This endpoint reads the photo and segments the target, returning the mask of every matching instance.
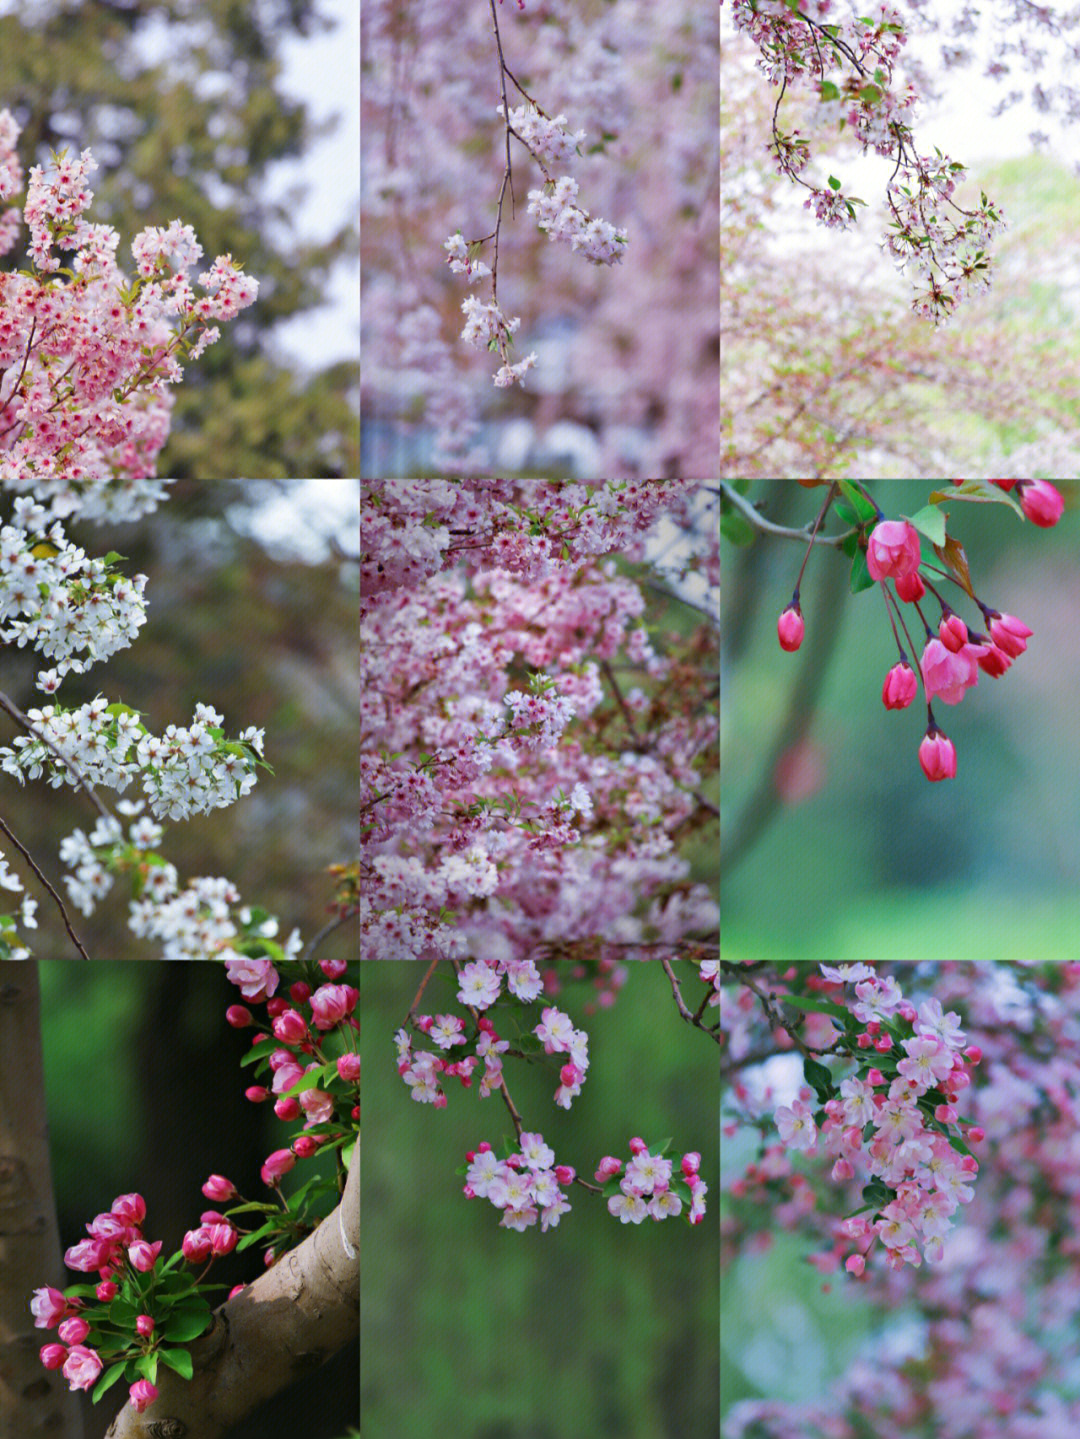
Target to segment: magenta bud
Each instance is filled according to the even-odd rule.
[[[783,611],[778,620],[777,629],[780,646],[787,652],[793,652],[799,649],[804,637],[805,627],[799,604],[795,602]]]
[[[149,1337],[154,1332],[155,1322],[151,1316],[142,1314],[136,1317],[136,1332],[143,1337]]]

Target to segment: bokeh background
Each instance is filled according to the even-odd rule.
[[[539,357],[521,387],[494,388],[495,356],[461,342],[462,301],[470,292],[489,302],[491,279],[472,287],[448,268],[443,242],[458,229],[469,240],[493,233],[505,162],[499,66],[489,5],[440,0],[372,0],[361,8],[362,475],[511,474],[571,478],[715,475],[719,456],[718,11],[689,0],[644,7],[635,0],[580,0],[568,6],[496,6],[505,64],[549,117],[566,116],[568,131],[585,130],[581,156],[554,168],[579,180],[581,207],[629,233],[627,253],[617,265],[592,265],[540,231],[527,211],[529,190],[543,184],[542,170],[515,139],[510,153],[516,210],[507,189],[498,252],[499,303],[507,317],[522,317],[510,358]],[[436,441],[441,416],[450,412],[478,425],[467,446],[479,457],[456,463]],[[510,109],[525,102],[507,81]],[[481,258],[492,265],[490,241]]]
[[[249,1072],[238,1067],[250,1044],[250,1034],[228,1027],[223,1014],[238,994],[220,964],[72,962],[41,963],[43,1044],[52,1164],[63,1249],[85,1237],[85,1226],[121,1193],[141,1192],[147,1204],[146,1236],[172,1254],[208,1204],[200,1190],[210,1173],[225,1174],[247,1198],[266,1198],[258,1171],[267,1154],[283,1145],[290,1128],[276,1119],[270,1105],[255,1106],[243,1097]],[[343,1439],[350,1425],[358,1423],[359,1353],[346,1351],[268,1403],[227,1436],[232,1439]],[[229,1285],[250,1282],[263,1271],[259,1246],[216,1262],[208,1279]],[[84,1395],[86,1439],[101,1439],[118,1408],[113,1390],[96,1406]],[[285,1194],[318,1171],[332,1172],[333,1159],[316,1157],[298,1166],[282,1183]],[[64,1284],[80,1282],[79,1274],[65,1271]],[[208,1297],[217,1305],[228,1292],[227,1288]]]
[[[1021,617],[1035,632],[1026,651],[998,681],[983,675],[958,707],[935,703],[935,718],[958,747],[957,778],[932,784],[923,777],[916,753],[926,726],[921,695],[907,711],[884,710],[881,683],[898,654],[876,588],[851,596],[848,561],[832,548],[820,547],[810,557],[801,593],[807,635],[798,653],[783,653],[776,638],[776,619],[791,599],[805,545],[760,534],[749,546],[722,545],[721,718],[724,954],[726,959],[953,959],[1074,958],[1080,923],[1078,836],[1080,808],[1080,736],[1075,723],[1080,567],[1076,538],[1080,483],[1061,481],[1069,508],[1055,530],[1023,523],[1003,505],[949,502],[949,530],[965,545],[975,590],[985,604]],[[795,528],[813,520],[825,491],[806,491],[792,481],[759,481],[746,498],[766,500],[769,519]],[[900,480],[871,483],[872,492],[888,515],[913,514],[926,503],[932,483]],[[971,624],[982,617],[951,583],[956,611]]]
[[[590,1074],[569,1113],[552,1105],[556,1075],[538,1066],[507,1065],[509,1088],[524,1122],[585,1176],[604,1153],[625,1153],[630,1136],[700,1151],[710,1201],[704,1222],[692,1229],[682,1220],[623,1227],[584,1191],[571,1194],[572,1209],[549,1233],[502,1231],[493,1206],[461,1195],[464,1154],[486,1137],[495,1147],[512,1126],[501,1100],[451,1086],[446,1110],[414,1103],[396,1070],[394,1041],[427,966],[390,960],[361,966],[362,1051],[367,1059],[363,1158],[362,1407],[369,1434],[424,1439],[437,1432],[480,1439],[714,1439],[718,1428],[718,1225],[712,1200],[718,1180],[719,1077],[713,1044],[680,1020],[660,966],[636,961],[613,1008],[588,1014],[589,983],[568,983],[556,1000],[590,1036]],[[451,966],[442,964],[417,1009],[434,1013],[454,1008]],[[701,988],[694,967],[681,963],[684,996]]]
[[[127,557],[126,573],[147,573],[147,622],[131,646],[81,676],[67,676],[55,701],[72,708],[100,694],[135,707],[153,731],[190,723],[196,702],[212,704],[224,717],[228,735],[250,725],[265,727],[265,756],[275,773],[260,770],[254,790],[229,808],[167,825],[160,850],[178,868],[181,886],[192,876],[230,876],[246,903],[263,907],[280,918],[282,938],[298,926],[306,944],[327,921],[336,883],[327,866],[355,859],[358,785],[355,748],[357,701],[358,481],[178,481],[157,512],[136,523],[113,526],[71,525],[68,533],[92,555],[114,550]],[[69,787],[56,791],[40,780],[22,788],[7,774],[0,784],[4,817],[64,898],[59,843],[78,826],[89,832],[97,817],[88,799]],[[153,959],[161,946],[133,935],[127,927],[129,892],[120,878],[90,918],[73,913],[75,928],[92,959]],[[58,960],[75,954],[54,904],[12,846],[4,846],[8,860],[38,904],[38,929],[25,932],[39,957]],[[41,666],[34,652],[8,646],[4,655],[4,690],[23,712],[46,701],[33,682]],[[356,924],[339,928],[319,950],[319,958],[353,958],[356,953]],[[0,734],[5,745],[21,732],[5,715]],[[0,515],[10,517],[10,499],[0,499]],[[118,794],[105,790],[102,797],[112,806]]]

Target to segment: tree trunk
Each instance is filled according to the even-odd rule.
[[[220,1439],[231,1427],[298,1377],[359,1340],[360,1145],[358,1139],[341,1203],[303,1243],[216,1311],[213,1329],[190,1346],[196,1372],[189,1383],[162,1365],[158,1373],[159,1396],[143,1415],[126,1405],[107,1432],[106,1439]]]
[[[72,1392],[59,1371],[45,1371],[38,1358],[41,1344],[55,1340],[55,1333],[35,1328],[28,1304],[36,1287],[65,1287],[51,1174],[43,1072],[38,962],[5,965],[0,985],[0,1434],[26,1439],[45,1434],[51,1439],[82,1439],[83,1428],[78,1395]]]

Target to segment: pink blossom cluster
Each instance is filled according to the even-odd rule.
[[[575,203],[579,187],[572,177],[565,175],[539,189],[530,190],[528,212],[536,217],[537,226],[547,233],[550,241],[562,240],[569,243],[574,252],[579,252],[593,264],[613,264],[621,261],[628,241],[625,231],[618,231],[608,222],[591,216]]]
[[[895,1196],[872,1222],[858,1215],[843,1222],[843,1236],[862,1246],[845,1261],[849,1273],[862,1274],[869,1251],[880,1238],[891,1266],[921,1263],[920,1252],[933,1262],[942,1260],[942,1239],[959,1204],[971,1202],[977,1160],[952,1148],[946,1129],[957,1121],[957,1092],[972,1082],[962,1050],[964,1039],[956,1012],[943,1013],[939,1001],[929,999],[918,1009],[904,1000],[895,978],[879,979],[865,964],[839,969],[821,964],[821,973],[834,984],[855,984],[854,1016],[867,1027],[855,1039],[859,1049],[892,1055],[896,1047],[893,1034],[882,1027],[888,1021],[904,1021],[914,1032],[899,1042],[906,1056],[889,1064],[889,1079],[877,1063],[862,1066],[864,1074],[842,1080],[839,1098],[826,1102],[820,1134],[826,1152],[835,1157],[831,1176],[836,1180],[880,1180]],[[776,1111],[777,1127],[783,1142],[793,1149],[813,1152],[818,1138],[812,1110],[802,1098]],[[932,1090],[937,1097],[932,1116],[939,1127],[927,1127],[927,1112],[918,1102]],[[874,1131],[863,1142],[867,1125]]]
[[[98,1272],[97,1300],[107,1306],[120,1290],[117,1282],[129,1271],[142,1275],[154,1271],[163,1242],[144,1240],[142,1229],[147,1209],[141,1194],[119,1195],[107,1213],[99,1214],[86,1228],[90,1237],[65,1251],[64,1262],[71,1269],[86,1273]],[[85,1307],[82,1298],[67,1296],[51,1286],[36,1289],[30,1305],[36,1328],[56,1328],[59,1342],[44,1345],[39,1354],[46,1369],[61,1369],[72,1391],[91,1389],[104,1368],[98,1349],[107,1337],[79,1313]],[[138,1413],[146,1410],[157,1396],[157,1388],[144,1379],[130,1385],[129,1400]],[[144,1321],[141,1331],[152,1334],[153,1320],[148,1328]]]
[[[974,593],[965,557],[957,568],[946,545],[933,544],[944,566],[936,573],[965,591],[982,613],[988,633],[970,631],[965,621],[950,606],[930,576],[934,571],[924,560],[919,527],[931,535],[938,533],[933,518],[888,520],[861,488],[859,496],[878,516],[864,539],[861,526],[858,544],[865,547],[865,565],[871,580],[881,585],[900,660],[887,671],[882,687],[882,702],[887,709],[907,709],[918,694],[918,680],[897,630],[897,622],[914,652],[915,647],[899,602],[913,607],[923,625],[924,637],[919,668],[927,704],[927,728],[919,748],[919,761],[927,780],[936,781],[956,777],[957,758],[954,744],[937,724],[930,704],[934,697],[949,705],[959,704],[967,691],[978,683],[980,671],[999,679],[1026,649],[1033,630],[1017,617],[984,604]],[[1064,511],[1064,499],[1055,486],[1044,480],[991,480],[988,482],[1007,494],[1015,488],[1019,501],[1003,500],[1043,529],[1055,525]],[[800,649],[805,633],[797,583],[791,602],[778,617],[777,630],[780,647],[789,652]],[[919,604],[930,590],[941,608],[937,630],[932,630]],[[983,482],[954,480],[972,499],[987,500],[994,494]],[[938,492],[932,498],[940,502],[945,496]]]
[[[544,1233],[571,1208],[562,1189],[575,1181],[575,1169],[556,1163],[554,1152],[539,1133],[524,1132],[506,1086],[503,1061],[511,1042],[501,1037],[489,1013],[505,995],[527,1006],[536,1002],[544,992],[558,987],[556,970],[545,977],[531,960],[510,962],[480,961],[457,965],[457,999],[472,1020],[472,1038],[467,1021],[457,1014],[410,1013],[410,1022],[435,1045],[431,1050],[416,1048],[407,1027],[396,1031],[397,1068],[414,1101],[446,1109],[445,1081],[455,1079],[468,1089],[481,1069],[478,1091],[481,1100],[501,1090],[518,1131],[518,1146],[500,1160],[487,1140],[467,1153],[465,1197],[484,1197],[504,1213],[500,1225],[522,1231],[540,1221]],[[621,1160],[609,1156],[602,1160],[594,1178],[610,1188],[621,1173],[617,1191],[608,1195],[608,1211],[623,1223],[675,1217],[683,1213],[685,1195],[687,1220],[694,1225],[704,1216],[707,1187],[699,1174],[700,1154],[684,1154],[680,1178],[673,1182],[671,1161],[652,1153],[641,1139],[630,1140],[631,1161],[623,1175]],[[546,1055],[566,1056],[553,1098],[556,1105],[567,1110],[579,1094],[589,1066],[588,1034],[575,1026],[569,1014],[553,1005],[543,1006],[540,1021],[530,1031]],[[711,966],[701,965],[698,976],[707,984],[712,980]]]
[[[132,243],[139,277],[129,291],[114,257],[119,238],[111,228],[90,223],[83,217],[93,198],[87,179],[95,164],[88,149],[77,159],[59,155],[50,171],[32,167],[21,217],[30,229],[32,272],[0,273],[0,468],[22,482],[81,481],[121,475],[137,480],[151,475],[168,433],[171,396],[167,387],[183,378],[180,358],[196,358],[220,336],[212,320],[229,320],[256,299],[258,284],[223,255],[198,280],[208,294],[196,299],[186,272],[202,253],[191,228],[176,220],[166,230],[146,229]],[[7,110],[0,112],[0,199],[10,199],[22,185],[22,172],[14,152],[20,129]],[[0,255],[15,248],[20,212],[12,207],[0,222]],[[62,279],[59,251],[73,251],[70,282]]]
[[[781,91],[800,83],[818,94],[820,119],[847,128],[863,148],[895,159],[895,169],[885,191],[892,218],[884,244],[902,268],[913,265],[921,285],[912,302],[914,313],[937,322],[954,311],[961,299],[989,287],[989,243],[1005,223],[1000,210],[985,197],[969,211],[952,199],[965,167],[939,151],[927,156],[915,149],[908,117],[917,98],[911,84],[901,90],[893,74],[908,34],[900,9],[884,0],[868,15],[835,16],[832,0],[802,0],[796,5],[780,0],[731,0],[735,24],[750,36],[760,52],[759,67]],[[781,131],[774,112],[772,150],[778,171],[809,191],[805,204],[824,225],[843,228],[854,222],[860,200],[845,193],[840,181],[830,175],[827,188],[802,179],[811,151],[806,137]]]
[[[852,1439],[869,1432],[882,1439],[1046,1439],[1071,1432],[1080,1421],[1070,1337],[1080,1317],[1080,1153],[1074,1141],[1080,1118],[1080,964],[1024,961],[1013,964],[969,961],[875,965],[880,980],[890,977],[903,986],[919,1016],[930,999],[978,1041],[963,1052],[976,1066],[963,1106],[983,1133],[976,1192],[938,1262],[922,1268],[867,1265],[858,1285],[862,1298],[878,1312],[917,1309],[921,1330],[915,1349],[896,1356],[876,1343],[862,1352],[826,1397],[791,1404],[771,1398],[738,1402],[723,1418],[732,1439]],[[851,1243],[835,1213],[834,1182],[810,1172],[793,1175],[787,1145],[770,1145],[747,1183],[730,1185],[731,1204],[722,1221],[722,1264],[769,1248],[777,1226],[801,1233],[815,1249],[810,1260],[829,1284]],[[750,1065],[767,1045],[771,1023],[733,965],[725,969],[721,1008],[729,1066]],[[769,1103],[749,1074],[733,1081],[741,1119],[765,1124]],[[767,987],[782,1002],[786,987],[851,1003],[831,982],[811,975],[803,986],[793,966]],[[817,1051],[835,1043],[836,1020],[812,1011],[802,1037]],[[778,1051],[793,1043],[780,1029],[772,1029]],[[760,991],[762,976],[748,975]],[[730,1139],[739,1121],[723,1130]]]
[[[637,630],[645,597],[598,556],[617,545],[632,555],[663,508],[682,515],[692,487],[681,482],[592,486],[531,482],[370,482],[364,492],[361,526],[361,667],[369,678],[361,697],[361,945],[366,957],[536,958],[574,940],[602,955],[601,934],[617,951],[652,942],[647,958],[673,952],[684,937],[716,924],[715,902],[699,887],[683,887],[686,865],[676,856],[669,833],[695,813],[698,769],[716,749],[716,712],[672,712],[647,739],[589,748],[582,740],[606,701],[601,666],[630,642],[645,676],[660,679],[672,666]],[[527,688],[509,673],[518,655],[531,671]]]

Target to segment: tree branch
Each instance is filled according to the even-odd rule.
[[[850,537],[859,533],[857,526],[835,536],[811,533],[813,526],[809,524],[798,529],[775,525],[763,517],[757,508],[725,482],[720,482],[720,493],[751,525],[762,533],[778,537],[793,539],[805,544],[809,542],[839,547]]]

